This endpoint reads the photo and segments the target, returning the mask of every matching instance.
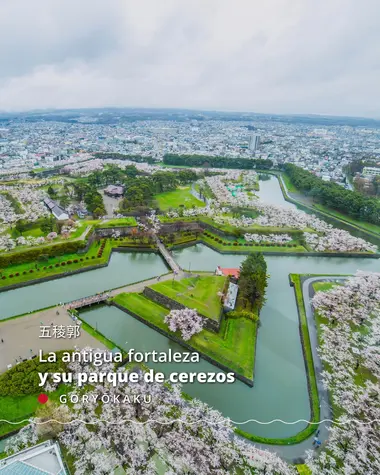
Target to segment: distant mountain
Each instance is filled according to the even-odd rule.
[[[68,109],[62,110],[56,109],[27,111],[14,113],[6,112],[0,112],[0,121],[20,121],[25,122],[54,121],[74,123],[92,118],[91,122],[102,124],[114,124],[144,120],[164,120],[177,121],[198,120],[203,121],[207,120],[238,121],[250,122],[259,121],[278,122],[322,126],[346,126],[380,128],[380,120],[376,119],[356,117],[326,116],[310,114],[270,114],[239,112],[209,111],[181,109],[123,108],[107,107],[109,108],[81,109]],[[251,124],[248,130],[255,130]]]

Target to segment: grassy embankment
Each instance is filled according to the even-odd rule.
[[[89,266],[104,264],[108,259],[112,246],[112,241],[107,239],[102,256],[98,257],[99,248],[102,244],[93,242],[90,247],[87,253],[83,254],[74,253],[51,257],[43,262],[30,262],[12,265],[7,267],[1,271],[0,287],[31,281],[37,279],[58,275],[63,273],[85,268]],[[70,265],[67,261],[71,261]],[[7,278],[3,279],[4,275]]]
[[[150,288],[175,300],[189,308],[195,309],[201,314],[208,318],[218,321],[222,307],[220,293],[223,291],[226,284],[227,278],[223,276],[200,276],[183,279],[179,281],[164,281],[150,286]]]
[[[235,319],[224,318],[222,322],[220,330],[218,334],[205,329],[200,333],[195,335],[186,343],[193,347],[195,351],[200,351],[239,374],[251,379],[253,378],[254,360],[254,354],[256,335],[256,323],[248,319],[243,318]],[[164,320],[169,311],[165,308],[152,301],[141,294],[135,293],[123,293],[116,296],[113,300],[128,311],[129,310],[139,316],[143,319],[169,334],[174,335],[181,340],[179,332],[174,333],[170,331]]]
[[[164,216],[160,215],[159,218],[162,223],[189,222],[194,222],[196,221],[203,222],[221,230],[222,231],[230,234],[234,234],[239,230],[243,231],[243,233],[261,233],[268,234],[272,233],[289,234],[299,234],[300,231],[293,228],[287,227],[280,227],[261,226],[257,224],[244,228],[238,228],[228,223],[227,221],[223,223],[217,223],[211,218],[205,216],[191,217],[187,217],[171,218]],[[313,232],[314,230],[310,228],[305,228],[302,232]],[[247,210],[246,216],[250,216],[250,213],[254,213],[254,210]],[[226,215],[226,219],[232,215]],[[255,215],[259,215],[256,212]]]
[[[171,208],[175,209],[180,207],[182,204],[184,208],[201,207],[205,207],[205,203],[199,200],[192,195],[190,187],[185,187],[183,188],[179,188],[173,191],[161,193],[154,196],[158,206],[162,211],[166,211]]]
[[[125,226],[136,226],[137,224],[135,217],[123,217],[125,218],[116,219],[112,219],[108,221],[103,222],[99,222],[97,226],[95,227],[102,228],[120,227]]]
[[[242,238],[233,239],[231,238],[221,238],[207,231],[201,235],[200,240],[218,250],[226,252],[232,252],[236,251],[249,253],[250,252],[279,252],[283,253],[296,252],[307,252],[306,248],[296,241],[292,241],[287,245],[277,245],[269,243],[268,244],[260,243],[248,243]]]
[[[354,226],[376,234],[380,235],[380,226],[353,218],[333,209],[327,207],[321,204],[316,203],[312,205],[315,209],[342,221],[353,225]]]
[[[84,270],[90,266],[107,264],[112,248],[119,247],[124,247],[130,249],[138,249],[142,247],[150,249],[154,249],[154,246],[145,242],[135,241],[125,237],[116,239],[107,239],[100,242],[93,242],[86,253],[82,254],[77,253],[60,255],[59,256],[49,257],[46,261],[36,262],[29,262],[8,266],[0,270],[0,288],[15,284],[26,282],[31,282],[34,280],[68,273],[82,269]],[[105,245],[100,256],[99,253],[103,241]]]

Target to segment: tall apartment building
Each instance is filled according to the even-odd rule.
[[[255,152],[256,152],[259,146],[260,140],[260,136],[256,134],[252,134],[250,137],[249,143],[249,147],[250,151]]]

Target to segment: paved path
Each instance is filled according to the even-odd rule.
[[[105,348],[95,337],[82,330],[79,338],[40,338],[40,327],[42,322],[44,326],[56,325],[71,326],[75,324],[69,316],[66,310],[61,307],[56,307],[36,312],[25,316],[5,321],[0,321],[0,336],[3,340],[3,343],[0,342],[0,373],[4,372],[9,364],[16,365],[16,359],[25,359],[37,354],[40,349],[44,352],[74,349],[75,346],[82,348],[89,346],[95,348]],[[56,314],[58,309],[59,315]]]
[[[165,260],[174,273],[175,273],[179,274],[182,270],[175,260],[174,259],[170,252],[158,238],[156,236],[156,244],[158,249],[162,256]]]

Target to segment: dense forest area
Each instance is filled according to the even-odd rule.
[[[179,166],[185,166],[209,168],[220,168],[243,169],[270,169],[274,163],[269,159],[255,159],[232,157],[221,157],[202,155],[189,155],[165,154],[164,157],[163,162],[168,165]]]
[[[380,224],[380,203],[379,199],[367,197],[358,192],[348,190],[335,183],[327,182],[307,171],[292,164],[285,164],[284,169],[294,186],[301,191],[308,195],[313,197],[317,201],[331,208],[339,211],[349,216],[378,225]]]

